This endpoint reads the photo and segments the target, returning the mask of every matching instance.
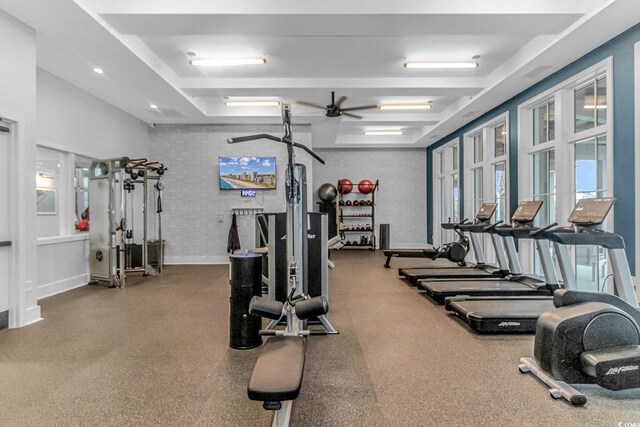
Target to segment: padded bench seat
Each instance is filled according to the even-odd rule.
[[[305,361],[305,350],[306,342],[304,337],[294,336],[279,336],[268,338],[254,368],[248,387],[248,397],[252,400],[267,402],[280,402],[296,399],[300,393]]]

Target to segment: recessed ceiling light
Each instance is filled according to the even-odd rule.
[[[403,131],[401,130],[387,130],[383,131],[365,131],[365,135],[368,136],[392,136],[403,135]]]
[[[193,59],[189,61],[191,65],[198,66],[225,66],[248,65],[259,65],[267,63],[265,58],[239,58],[235,59],[229,58],[223,58],[221,59]]]
[[[408,62],[404,64],[405,68],[428,69],[455,69],[476,68],[478,67],[478,63],[474,61],[470,62]]]
[[[380,110],[426,110],[431,109],[431,104],[397,104],[395,105],[383,104],[378,106]]]
[[[97,68],[97,67],[93,69],[94,72],[99,74],[103,74],[104,73],[103,69],[99,68]]]
[[[225,101],[225,105],[229,107],[263,107],[278,106],[280,103],[277,101]]]
[[[150,104],[150,108],[153,109],[158,109],[158,106],[154,104]]]

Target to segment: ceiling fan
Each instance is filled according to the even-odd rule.
[[[342,103],[346,101],[348,97],[344,96],[340,97],[336,103],[335,98],[335,92],[331,91],[331,104],[326,106],[322,106],[315,104],[303,101],[297,101],[298,104],[316,108],[322,109],[326,111],[325,115],[328,117],[338,117],[342,115],[358,119],[362,119],[362,116],[350,113],[349,112],[351,111],[378,108],[378,105],[372,105],[356,107],[345,108],[341,108]]]

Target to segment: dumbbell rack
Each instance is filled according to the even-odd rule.
[[[338,214],[336,217],[338,230],[344,242],[347,243],[342,249],[367,249],[372,251],[376,249],[375,222],[376,200],[376,193],[379,187],[379,181],[375,180],[374,189],[371,193],[365,194],[358,191],[353,191],[344,195],[338,191],[337,204]],[[353,183],[353,187],[357,190],[357,183]],[[361,243],[363,239],[366,239],[366,243]],[[339,183],[337,188],[340,188]]]

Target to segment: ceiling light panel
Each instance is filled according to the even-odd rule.
[[[378,106],[380,110],[427,110],[431,109],[431,104],[393,104],[395,105],[387,104],[382,104]]]
[[[386,130],[384,131],[365,131],[365,136],[394,136],[403,135],[403,131],[401,130]]]
[[[280,103],[277,101],[225,101],[225,105],[229,107],[265,107],[278,106]]]
[[[228,66],[251,65],[261,65],[266,63],[266,59],[262,58],[222,58],[220,59],[193,59],[189,61],[191,65],[198,66]]]
[[[477,62],[407,62],[404,66],[409,69],[470,69],[479,67]]]

